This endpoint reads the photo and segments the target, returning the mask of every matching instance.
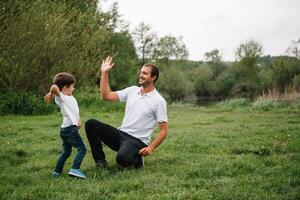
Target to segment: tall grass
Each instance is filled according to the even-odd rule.
[[[246,108],[250,106],[250,101],[247,99],[243,98],[239,98],[237,99],[230,99],[216,103],[214,106],[217,108],[222,109],[229,109],[242,108]]]
[[[267,99],[269,100],[287,102],[294,102],[300,100],[300,92],[297,91],[297,89],[293,88],[286,87],[284,90],[284,92],[280,92],[277,88],[268,89],[267,92],[263,92],[262,95],[259,96],[255,99],[258,101]]]

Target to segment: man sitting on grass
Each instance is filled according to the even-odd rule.
[[[92,154],[97,166],[101,167],[107,165],[107,163],[103,149],[102,143],[106,144],[110,149],[117,151],[116,160],[119,165],[123,167],[128,167],[133,166],[137,168],[141,168],[144,167],[143,156],[147,156],[160,145],[167,135],[168,129],[166,103],[164,99],[155,88],[154,85],[159,76],[159,70],[154,64],[145,64],[141,69],[139,79],[139,83],[141,87],[134,86],[128,87],[122,90],[114,92],[110,90],[108,76],[109,72],[114,65],[111,57],[107,57],[105,61],[103,61],[101,68],[101,74],[100,87],[102,98],[109,101],[119,101],[126,102],[126,106],[125,115],[121,127],[115,128],[109,125],[94,119],[88,120],[85,125],[86,134],[91,148]],[[158,122],[160,130],[154,141],[150,143],[152,131]]]

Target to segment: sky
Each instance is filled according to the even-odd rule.
[[[300,37],[300,0],[117,0],[119,7],[119,14],[121,14],[121,18],[130,24],[131,31],[142,22],[149,24],[159,37],[170,35],[177,37],[182,36],[182,41],[187,46],[190,60],[204,60],[204,53],[216,49],[220,50],[224,61],[233,61],[235,58],[234,52],[240,44],[253,39],[259,42],[263,47],[263,54],[275,56],[284,55],[286,50],[292,42],[292,40],[298,40]],[[108,7],[112,4],[113,0],[105,0],[102,8]]]

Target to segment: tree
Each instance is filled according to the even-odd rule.
[[[249,40],[244,43],[240,44],[240,45],[235,52],[236,55],[239,61],[245,61],[249,64],[253,66],[257,60],[262,54],[262,45],[258,42],[254,40]]]
[[[181,100],[192,93],[192,84],[190,80],[188,79],[187,75],[180,70],[174,67],[168,67],[168,68],[160,73],[160,77],[158,81],[157,88],[169,97],[168,100],[173,101],[179,101]]]
[[[187,59],[187,58],[189,54],[187,49],[185,45],[182,41],[182,37],[177,38],[173,36],[169,35],[166,36],[161,38],[160,39],[155,49],[154,56],[155,59],[161,59],[168,60],[172,59],[183,60]]]
[[[259,59],[263,52],[262,51],[262,45],[258,42],[254,40],[249,40],[244,43],[240,44],[240,46],[236,49],[235,53],[237,58],[239,61],[236,65],[238,70],[240,70],[241,76],[239,80],[239,82],[234,88],[234,93],[237,94],[241,94],[242,97],[244,93],[246,97],[254,98],[257,93],[259,89],[260,85],[258,74],[260,69],[258,64],[257,64]]]
[[[215,50],[212,50],[208,52],[207,51],[204,55],[205,59],[208,63],[220,63],[222,58],[221,54],[220,56],[220,51],[217,49],[213,49]]]
[[[220,51],[217,49],[215,49],[205,53],[204,55],[206,62],[212,69],[214,76],[214,78],[216,78],[225,70],[226,66],[226,64],[220,60],[222,60],[222,57]]]
[[[136,49],[139,57],[142,61],[142,65],[146,63],[146,61],[152,58],[156,43],[157,39],[157,35],[152,31],[150,26],[142,22],[136,28],[132,34],[134,38]]]
[[[288,55],[296,57],[298,59],[300,59],[300,38],[296,41],[293,40],[291,45],[290,45],[286,51],[286,52]]]
[[[300,74],[300,60],[294,57],[278,57],[272,65],[271,67],[272,71],[272,78],[274,85],[278,88],[280,92],[284,92],[288,87],[292,86],[293,82],[293,80],[296,76]]]
[[[0,20],[0,92],[17,92],[21,90],[37,93],[45,92],[54,74],[62,71],[66,71],[75,75],[79,87],[84,84],[89,85],[95,82],[98,70],[102,60],[108,55],[114,55],[116,60],[122,60],[122,65],[125,66],[124,71],[120,70],[119,74],[112,78],[113,81],[122,83],[119,85],[125,85],[126,81],[130,79],[135,70],[129,67],[136,62],[136,55],[132,40],[130,35],[124,32],[116,32],[118,21],[117,5],[115,4],[112,11],[105,12],[97,8],[96,4],[96,0],[63,1],[53,0],[44,1],[40,0],[33,1],[27,0],[16,0],[12,1],[1,1]]]

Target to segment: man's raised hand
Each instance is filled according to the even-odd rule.
[[[103,60],[101,67],[101,73],[106,72],[108,72],[110,69],[111,71],[111,69],[114,65],[114,63],[112,63],[112,57],[108,56],[105,60]]]

